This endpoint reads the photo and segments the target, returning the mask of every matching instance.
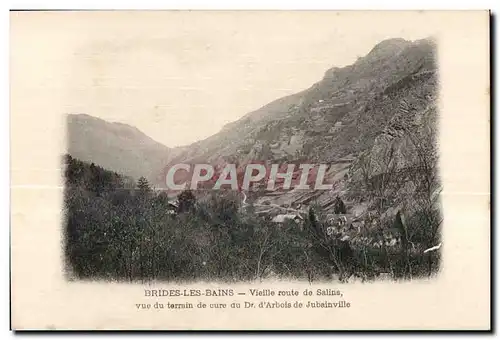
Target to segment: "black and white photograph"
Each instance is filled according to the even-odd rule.
[[[11,208],[12,328],[127,330],[372,330],[488,328],[490,283],[490,118],[489,11],[189,10],[40,11],[10,12]]]
[[[201,122],[182,118],[184,114],[178,107],[196,105],[205,96],[215,96],[210,77],[217,83],[226,76],[209,65],[229,63],[230,53],[217,56],[219,46],[203,32],[192,31],[193,38],[202,35],[205,39],[173,56],[169,49],[170,41],[123,37],[110,42],[96,40],[89,48],[80,50],[75,58],[87,72],[81,77],[89,86],[80,90],[99,106],[98,111],[67,112],[67,153],[63,156],[65,227],[64,247],[68,280],[250,281],[271,278],[314,281],[335,280],[407,280],[438,275],[440,267],[441,225],[439,160],[437,147],[439,70],[436,60],[440,48],[432,36],[415,39],[393,36],[358,49],[367,52],[338,65],[335,56],[322,60],[324,75],[298,92],[288,89],[289,80],[263,60],[247,61],[238,68],[243,75],[254,68],[269,68],[266,77],[285,94],[243,115],[240,103],[230,100],[218,108],[188,109],[204,113]],[[95,69],[134,57],[140,69],[126,76],[109,68]],[[250,60],[256,58],[249,43],[254,37],[235,31],[235,37],[224,43],[237,44]],[[279,40],[270,35],[253,43],[278,48],[296,48],[295,39]],[[245,102],[253,104],[253,91],[263,91],[257,82],[268,81],[247,75],[250,89],[237,95]],[[215,114],[214,109],[224,110],[231,121],[217,128],[217,122],[207,122],[207,132],[203,125]],[[201,83],[195,87],[178,87],[176,98],[166,99],[174,75],[180,84]],[[132,125],[128,112],[139,115],[141,120],[152,120],[149,130]],[[174,72],[161,64],[175,57],[180,67]],[[143,55],[148,47],[160,64],[151,65]],[[353,41],[342,45],[342,54],[351,55]],[[139,105],[134,102],[134,96],[144,96],[152,101]],[[99,116],[102,110],[111,110],[114,119]],[[333,36],[327,43],[335,46],[339,43]],[[106,106],[111,101],[121,101],[117,107]]]

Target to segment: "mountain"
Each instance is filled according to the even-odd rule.
[[[86,115],[70,115],[68,119],[69,131],[69,154],[84,161],[93,162],[105,168],[136,178],[143,175],[158,186],[165,182],[161,175],[166,167],[176,163],[209,163],[220,166],[226,163],[236,163],[241,168],[249,162],[286,163],[328,163],[327,180],[336,184],[333,191],[311,191],[297,190],[268,192],[264,191],[248,193],[248,201],[255,206],[257,211],[277,212],[292,208],[303,209],[314,202],[327,210],[333,205],[336,196],[342,196],[351,212],[375,209],[383,215],[389,210],[413,204],[409,201],[423,192],[427,195],[421,199],[427,203],[439,187],[436,150],[438,72],[436,62],[437,46],[431,38],[413,41],[396,38],[380,42],[365,56],[357,59],[352,65],[332,68],[326,71],[323,78],[304,91],[278,99],[223,127],[220,132],[206,139],[187,146],[170,149],[154,141],[135,128],[119,123],[111,123]]]
[[[136,179],[143,176],[152,182],[157,182],[160,171],[167,162],[171,149],[155,141],[136,128],[122,123],[113,123],[84,114],[68,114],[67,119],[67,129],[68,153],[73,157],[83,161],[94,163],[102,167]]]
[[[336,195],[350,193],[347,197],[352,205],[357,205],[360,192],[368,189],[360,189],[360,161],[369,158],[371,168],[382,161],[389,150],[396,150],[391,156],[397,155],[397,169],[408,169],[415,165],[419,154],[411,145],[411,138],[427,142],[430,155],[435,153],[438,78],[436,60],[437,46],[432,39],[409,41],[397,38],[380,42],[365,56],[360,58],[353,64],[342,68],[334,67],[326,71],[323,79],[302,92],[279,99],[227,125],[218,133],[204,140],[183,148],[176,149],[171,163],[184,163],[207,162],[214,164],[231,163],[244,164],[255,161],[297,163],[330,163],[327,175],[337,185],[333,192],[316,192],[292,191],[277,193],[256,193],[250,198],[257,205],[286,206],[309,203],[314,200],[326,208],[332,205]],[[370,169],[371,177],[377,177],[376,169]],[[372,194],[360,194],[367,197]]]

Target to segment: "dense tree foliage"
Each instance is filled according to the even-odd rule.
[[[334,205],[334,213],[337,214],[346,214],[347,211],[344,202],[338,197],[336,197]]]
[[[311,280],[319,280],[338,276],[343,280],[354,274],[363,278],[372,278],[383,272],[391,272],[395,278],[404,276],[405,266],[412,265],[414,275],[427,270],[428,263],[420,257],[398,251],[390,253],[382,249],[352,247],[349,242],[327,235],[327,226],[312,208],[304,222],[299,223],[288,221],[282,224],[273,223],[241,208],[237,192],[220,192],[199,197],[189,190],[178,195],[178,209],[174,214],[167,193],[153,189],[144,177],[137,182],[92,164],[82,162],[67,155],[65,159],[65,253],[68,273],[74,278],[128,281],[143,280],[166,280],[170,281],[213,280],[234,281],[260,279],[268,277],[282,277]]]

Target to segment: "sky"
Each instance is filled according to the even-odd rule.
[[[122,122],[136,127],[152,138],[170,147],[186,145],[215,134],[226,124],[278,98],[306,89],[322,78],[327,69],[351,64],[359,57],[365,55],[379,42],[385,39],[399,37],[412,40],[428,37],[434,33],[425,26],[425,16],[417,20],[414,12],[358,12],[302,11],[290,12],[262,11],[244,12],[222,11],[180,11],[124,12],[23,12],[11,18],[11,72],[26,72],[31,78],[26,98],[50,98],[50,109],[68,113],[84,113],[110,121]]]

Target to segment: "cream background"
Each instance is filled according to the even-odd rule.
[[[18,329],[299,329],[485,329],[490,327],[490,253],[489,62],[489,20],[487,11],[463,12],[204,12],[11,12],[11,189],[12,327]],[[138,115],[135,111],[152,103],[158,94],[141,92],[140,84],[161,87],[154,75],[165,77],[178,67],[195,76],[192,66],[213,62],[204,66],[213,93],[191,105],[189,101],[178,103],[175,112],[168,111],[169,120],[179,116],[176,130],[169,130],[168,134],[185,134],[187,129],[195,131],[184,140],[201,138],[207,125],[206,112],[211,112],[213,134],[220,125],[269,101],[307,87],[319,79],[327,68],[352,63],[357,55],[365,55],[377,41],[390,37],[422,38],[430,34],[438,38],[441,81],[441,116],[440,143],[444,214],[443,270],[437,280],[405,283],[312,284],[295,282],[266,282],[243,285],[210,284],[239,291],[254,287],[340,288],[351,303],[351,309],[231,310],[137,311],[133,304],[154,301],[143,296],[143,285],[65,282],[61,269],[61,199],[60,156],[65,150],[65,113],[77,110],[108,119],[131,123],[160,141],[164,126],[151,110]],[[308,63],[308,67],[281,68],[272,63],[284,58],[280,51],[267,46],[267,60],[258,59],[256,65],[267,63],[277,75],[256,66],[246,69],[248,86],[265,87],[245,102],[242,82],[229,72],[224,58],[246,53],[239,45],[227,51],[220,47],[230,39],[231,27],[239,27],[247,39],[266,40],[272,32],[278,32],[294,46],[296,38],[322,50],[326,42],[314,34],[326,26],[334,28],[345,53],[336,47],[313,62],[299,50],[287,57],[289,62]],[[161,66],[161,50],[152,56],[135,48],[123,54],[131,59],[123,63],[105,60],[105,53],[93,58],[89,50],[125,48],[117,37],[126,32],[136,44],[148,44],[165,22],[170,25],[163,37],[179,27],[185,29],[172,46],[177,55],[187,55],[187,61]],[[214,34],[221,45],[206,59],[191,54],[186,46],[206,43],[198,36]],[[105,87],[118,88],[133,88],[135,101],[126,102]],[[281,94],[284,72],[295,78]],[[253,299],[237,296],[219,298],[226,303]],[[194,76],[195,87],[204,89],[206,78]],[[208,284],[197,283],[179,288],[206,288]],[[179,94],[169,82],[174,97],[165,96],[165,103]],[[133,62],[136,57],[145,59],[149,65]],[[234,63],[244,63],[245,57],[235,57]],[[251,45],[248,51],[258,56],[258,50]],[[157,284],[157,288],[171,288],[175,285]],[[333,52],[338,60],[325,58]],[[227,90],[226,82],[232,83],[233,90]],[[224,92],[224,99],[215,96]],[[170,302],[186,301],[178,298]]]

